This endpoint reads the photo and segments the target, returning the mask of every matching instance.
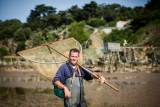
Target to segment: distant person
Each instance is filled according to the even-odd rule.
[[[127,41],[125,39],[123,45],[124,46],[128,45],[127,44]]]
[[[64,102],[64,106],[67,107],[87,107],[87,104],[85,99],[84,96],[83,77],[86,80],[90,80],[97,77],[92,75],[86,71],[80,68],[80,71],[78,71],[76,66],[80,56],[79,55],[79,50],[75,48],[73,49],[71,49],[69,53],[69,62],[65,63],[66,64],[61,65],[57,72],[55,77],[53,79],[52,83],[58,87],[63,88],[65,95]],[[105,82],[105,78],[102,76],[91,70],[89,70],[93,73],[98,76],[101,83],[103,84]],[[70,87],[71,83],[72,82],[71,94],[67,87]],[[75,70],[75,76],[73,82],[72,81],[72,76],[74,72]]]

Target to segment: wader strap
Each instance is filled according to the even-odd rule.
[[[71,68],[69,64],[70,63],[66,63],[69,69],[71,76],[72,78],[73,74],[72,69]]]
[[[77,69],[78,67],[79,76],[83,76],[81,75],[81,71],[78,65]]]
[[[77,65],[74,72],[74,75],[71,68],[68,62],[67,65],[69,69],[70,73],[72,77],[72,79],[70,89],[71,91],[73,80],[74,82],[75,72],[76,74]]]

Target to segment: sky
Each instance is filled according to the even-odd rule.
[[[103,3],[107,4],[111,4],[116,3],[121,5],[122,6],[134,8],[136,6],[145,6],[145,4],[149,1],[147,0],[0,0],[0,20],[3,21],[13,19],[17,19],[21,21],[22,23],[26,22],[27,17],[30,15],[31,10],[34,10],[36,5],[45,4],[45,6],[51,6],[55,8],[57,12],[64,10],[66,10],[70,8],[74,5],[78,5],[79,8],[81,8],[86,4],[90,3],[91,1],[95,1],[98,5]]]

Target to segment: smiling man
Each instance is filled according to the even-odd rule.
[[[53,84],[61,88],[63,88],[65,95],[64,102],[64,106],[67,107],[87,107],[87,104],[85,99],[84,96],[83,77],[86,80],[90,80],[97,77],[95,77],[83,69],[78,70],[75,68],[77,68],[76,66],[80,56],[79,55],[79,50],[75,48],[73,49],[71,49],[69,55],[69,62],[65,63],[66,64],[61,65],[57,72],[55,77],[53,79]],[[91,70],[90,71],[98,76],[101,83],[104,83],[105,79],[104,77]],[[75,71],[75,76],[73,82],[72,81],[73,75]],[[69,90],[67,87],[70,87],[71,85],[72,82],[72,87],[70,91]]]

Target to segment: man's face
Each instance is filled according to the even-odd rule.
[[[75,52],[71,51],[71,55],[69,57],[70,62],[74,67],[76,65],[79,59],[79,55],[78,52]]]

